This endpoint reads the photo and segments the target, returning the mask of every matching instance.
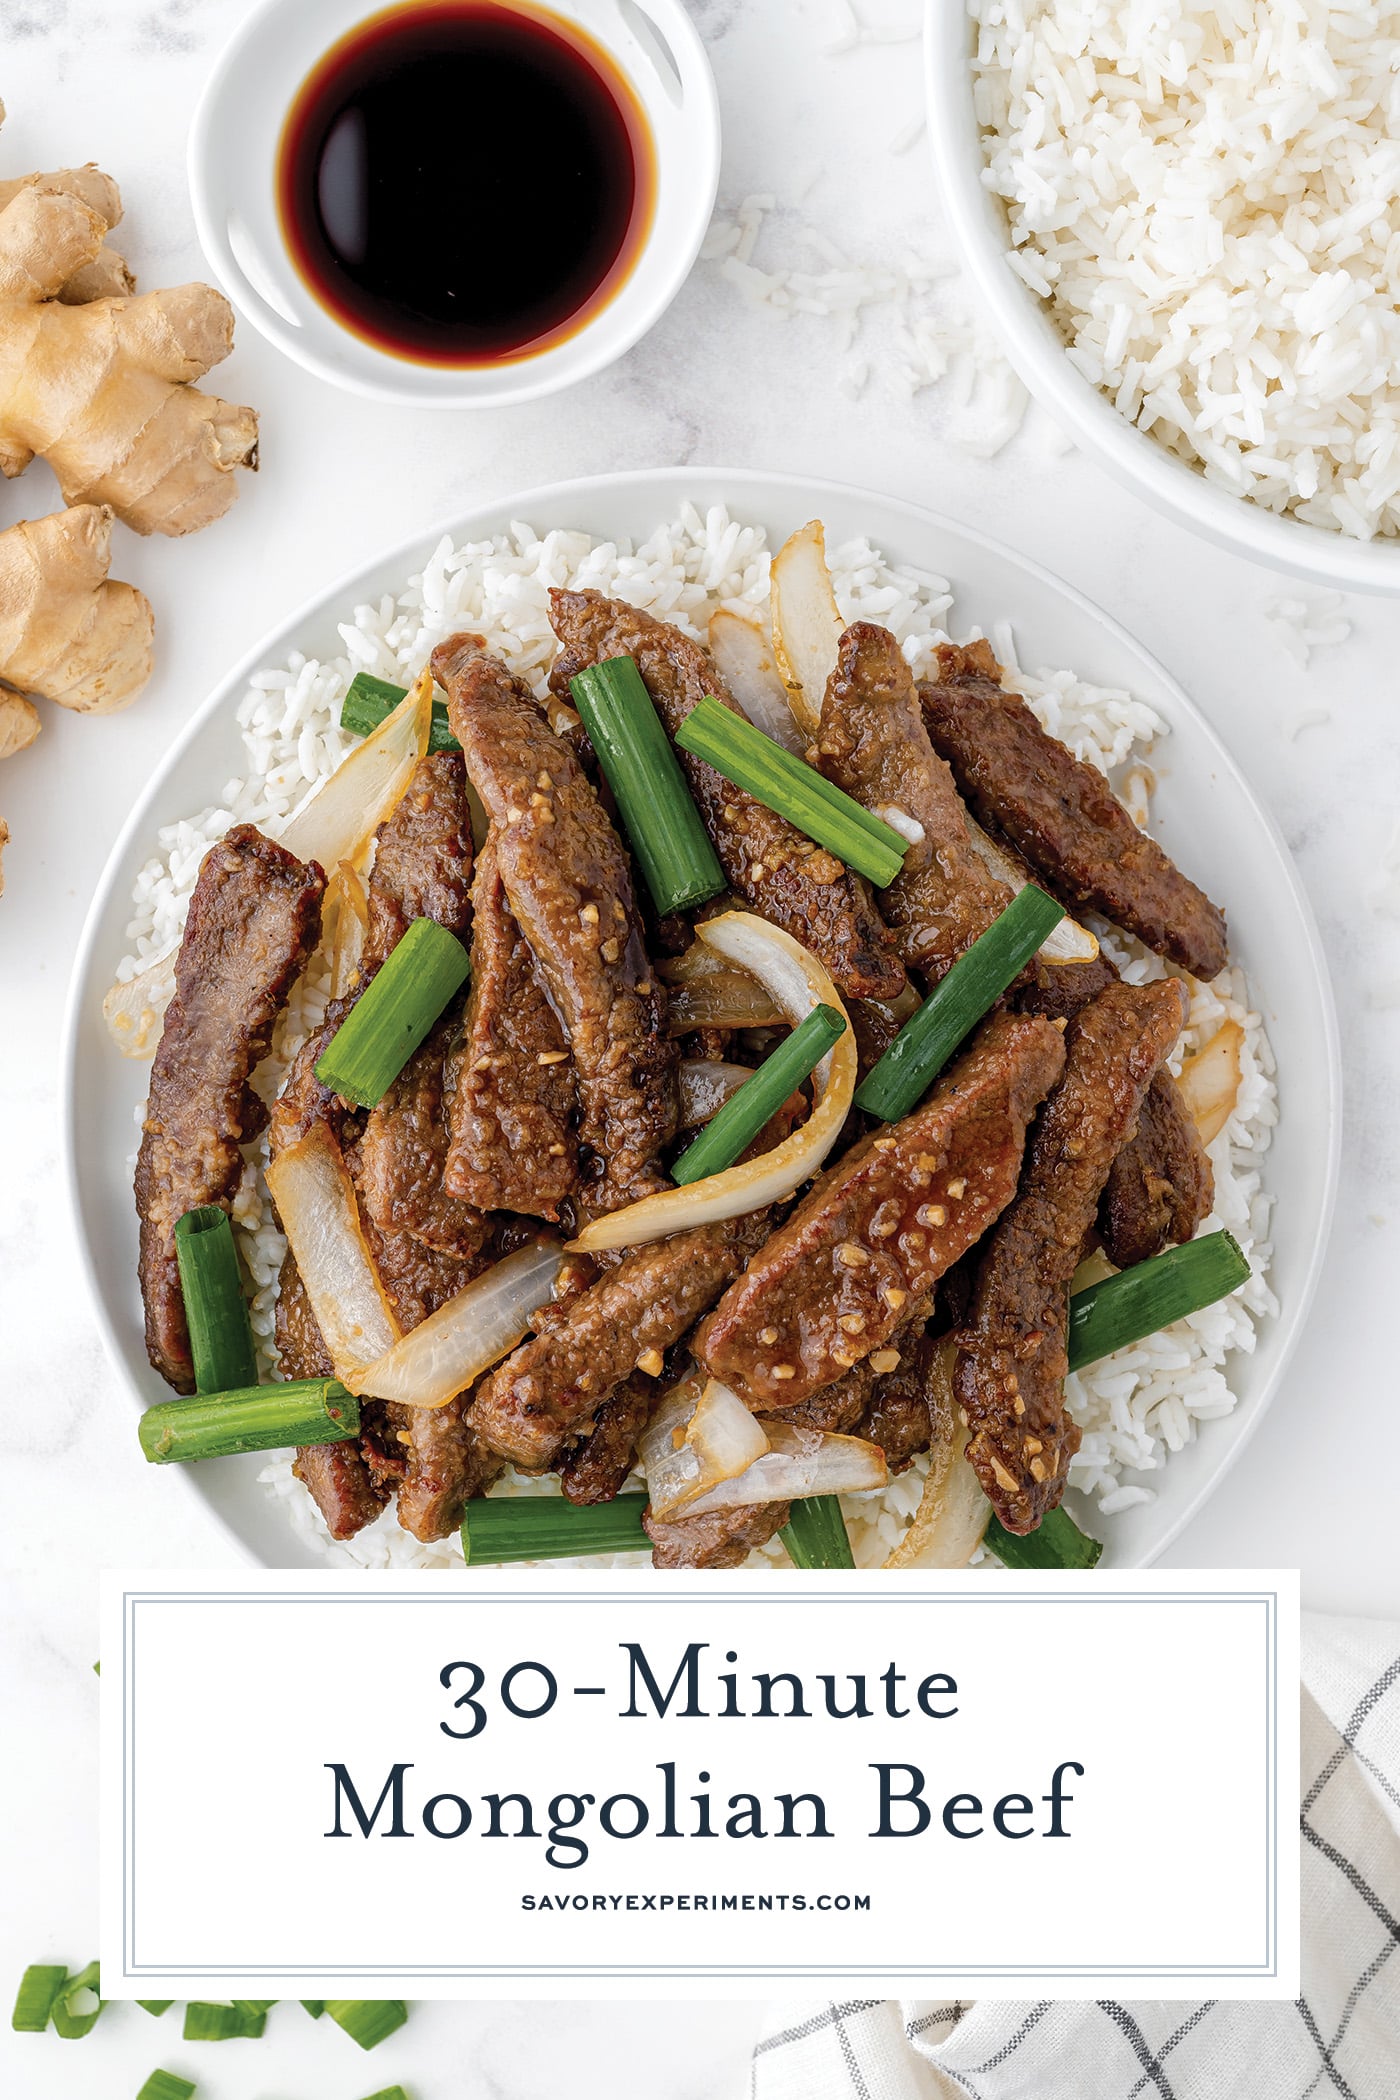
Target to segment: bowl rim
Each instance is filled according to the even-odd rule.
[[[82,1277],[104,1349],[127,1393],[139,1408],[145,1399],[110,1311],[94,1243],[84,1219],[77,1114],[88,984],[111,895],[136,840],[151,833],[151,812],[171,771],[258,669],[294,644],[296,634],[332,606],[360,602],[373,578],[391,564],[406,577],[414,560],[444,536],[472,536],[505,516],[534,516],[567,499],[655,491],[658,503],[673,504],[706,486],[723,489],[725,502],[749,505],[758,517],[775,493],[799,495],[820,507],[831,498],[876,507],[919,528],[933,526],[1009,563],[1051,590],[1078,614],[1106,630],[1167,691],[1221,772],[1232,775],[1271,846],[1302,936],[1300,965],[1317,989],[1326,1106],[1322,1184],[1313,1237],[1302,1275],[1277,1318],[1285,1327],[1270,1374],[1219,1462],[1183,1501],[1146,1556],[1129,1565],[1149,1566],[1172,1546],[1238,1462],[1274,1401],[1306,1328],[1330,1242],[1340,1173],[1343,1088],[1338,1015],[1320,929],[1282,830],[1211,720],[1152,652],[1091,597],[1006,541],[927,506],[854,483],[748,467],[688,466],[622,470],[567,478],[459,509],[359,561],[300,600],[240,656],[193,711],[125,819],[98,877],[74,953],[62,1024],[59,1083],[60,1166]],[[264,1564],[214,1498],[205,1493],[188,1468],[175,1467],[185,1493],[195,1496],[246,1562]]]
[[[692,161],[685,237],[674,244],[649,298],[636,296],[636,269],[578,332],[530,357],[497,366],[457,368],[401,359],[355,338],[374,362],[349,369],[324,354],[302,328],[287,322],[253,285],[234,254],[219,208],[226,187],[215,177],[211,142],[231,72],[249,44],[266,35],[286,0],[260,0],[234,30],[217,55],[191,116],[186,153],[187,182],[196,232],[205,261],[242,319],[301,368],[345,392],[399,406],[446,409],[492,409],[535,400],[579,384],[615,363],[651,331],[679,294],[694,267],[712,216],[721,172],[722,126],[717,86],[705,46],[681,0],[625,0],[649,20],[670,47],[688,95],[693,96],[702,150]],[[345,0],[345,32],[399,0]],[[523,4],[576,22],[573,0],[523,0]],[[641,105],[651,116],[656,93],[629,74]],[[623,0],[614,0],[614,11],[626,25]],[[322,313],[312,292],[297,295]],[[654,225],[642,253],[656,241]],[[616,333],[601,325],[611,316]]]
[[[1400,544],[1386,540],[1361,541],[1268,509],[1224,490],[1127,420],[1107,396],[1072,365],[1043,300],[1010,269],[1003,207],[982,181],[981,131],[974,113],[970,53],[975,29],[966,0],[927,0],[924,39],[925,90],[930,150],[943,206],[967,270],[991,311],[1006,357],[1027,389],[1121,485],[1223,549],[1325,588],[1400,595]]]

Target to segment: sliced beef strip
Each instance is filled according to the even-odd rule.
[[[1212,979],[1229,960],[1224,913],[1178,870],[1157,842],[1137,827],[1101,774],[1044,731],[1024,699],[1002,687],[1000,669],[986,642],[967,649],[940,647],[938,681],[919,688],[930,738],[977,815],[998,828],[1037,870],[1079,907],[1098,911],[1136,935],[1149,947],[1203,979]]]
[[[540,1318],[536,1333],[481,1383],[470,1415],[475,1430],[491,1447],[516,1464],[538,1468],[552,1465],[570,1432],[598,1409],[639,1366],[650,1374],[660,1370],[662,1356],[716,1300],[766,1230],[767,1213],[683,1232],[633,1249],[590,1288],[564,1306],[549,1308]]]
[[[694,1351],[710,1373],[731,1385],[756,1411],[797,1405],[888,1342],[915,1302],[928,1296],[940,1275],[984,1233],[1015,1193],[1029,1119],[1063,1067],[1063,1044],[1055,1024],[1038,1017],[999,1014],[990,1019],[924,1102],[902,1121],[858,1142],[817,1184],[784,1225],[770,1237],[697,1332]]]
[[[740,1566],[754,1548],[764,1545],[788,1523],[792,1505],[784,1501],[726,1509],[664,1522],[653,1519],[649,1509],[643,1513],[643,1526],[653,1542],[653,1566],[660,1569],[690,1568],[725,1569]]]
[[[347,1540],[377,1518],[388,1498],[388,1485],[371,1474],[358,1438],[299,1449],[292,1470],[307,1487],[334,1539]],[[335,1375],[323,1339],[290,1251],[282,1261],[275,1332],[282,1374],[287,1379],[328,1378]]]
[[[418,764],[405,793],[379,830],[369,886],[365,958],[375,965],[383,961],[415,918],[430,917],[457,935],[464,934],[469,923],[472,862],[472,835],[464,763],[460,752],[429,753]]]
[[[434,651],[434,672],[448,693],[449,720],[466,756],[468,771],[496,830],[500,874],[512,912],[540,967],[551,1000],[563,1022],[573,1054],[580,1106],[580,1139],[600,1162],[599,1176],[584,1190],[584,1208],[598,1216],[668,1184],[658,1163],[678,1124],[674,1048],[666,1027],[665,994],[646,956],[628,859],[572,748],[552,733],[527,687],[470,635],[457,635]]]
[[[618,1495],[632,1468],[638,1439],[663,1389],[656,1380],[640,1375],[624,1381],[598,1410],[591,1427],[580,1441],[568,1448],[560,1460],[559,1471],[563,1495],[575,1504],[585,1505],[609,1502]]]
[[[360,1193],[371,1218],[385,1230],[406,1230],[430,1247],[466,1258],[478,1251],[486,1238],[487,1222],[481,1209],[445,1188],[449,1141],[447,1117],[448,1058],[459,1021],[450,1011],[437,1025],[368,1116],[360,1149]]]
[[[1010,1532],[1028,1533],[1059,1503],[1080,1433],[1063,1408],[1069,1287],[1112,1161],[1133,1134],[1148,1087],[1179,1036],[1188,1009],[1184,989],[1175,979],[1139,986],[1111,984],[1067,1026],[1065,1071],[1033,1131],[1020,1190],[985,1242],[968,1325],[959,1336],[954,1392],[972,1433],[967,1454],[998,1517]]]
[[[1156,1073],[1146,1096],[1136,1132],[1114,1160],[1099,1208],[1097,1227],[1106,1254],[1117,1268],[1126,1268],[1160,1253],[1167,1245],[1191,1239],[1214,1205],[1214,1181],[1212,1165],[1172,1074],[1165,1067]],[[1070,1019],[1119,975],[1103,955],[1091,963],[1038,967],[1033,981],[1017,997],[1018,1008]]]
[[[938,1433],[951,1426],[940,1422],[930,1395],[930,1374],[938,1343],[924,1333],[906,1339],[899,1367],[875,1383],[866,1408],[854,1425],[851,1433],[883,1448],[891,1474],[905,1470],[915,1455],[929,1448]]]
[[[174,1246],[174,1227],[187,1211],[208,1203],[230,1208],[244,1168],[240,1148],[258,1133],[264,1114],[248,1083],[253,1069],[267,1053],[276,1016],[318,936],[324,880],[319,866],[304,864],[249,825],[239,825],[208,850],[200,867],[175,968],[175,989],[155,1056],[135,1178],[135,1199],[140,1222],[139,1269],[150,1363],[178,1393],[194,1391],[193,1365]]]
[[[825,777],[877,815],[892,809],[920,828],[923,836],[908,846],[900,874],[881,892],[880,910],[904,964],[936,982],[1010,904],[1012,891],[988,871],[969,839],[966,812],[947,764],[932,750],[913,675],[896,639],[885,627],[860,621],[844,632],[823,702],[813,760]]]
[[[494,826],[478,859],[473,891],[472,974],[464,1031],[451,1056],[455,1080],[451,1093],[450,1142],[443,1182],[450,1192],[484,1210],[508,1210],[554,1221],[578,1185],[577,1088],[566,1036],[542,986],[533,956],[510,911],[500,874]]]
[[[701,760],[678,753],[695,801],[732,889],[752,907],[810,947],[848,996],[894,998],[902,987],[905,975],[865,881]],[[562,647],[550,677],[555,691],[567,695],[569,678],[592,664],[630,654],[671,736],[699,701],[708,695],[742,716],[705,648],[673,627],[595,591],[552,591],[551,620]]]

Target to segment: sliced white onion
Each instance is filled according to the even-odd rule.
[[[808,743],[793,716],[788,695],[771,642],[758,621],[721,606],[710,618],[708,633],[709,650],[729,692],[756,726],[791,752],[802,755]]]
[[[770,1448],[741,1473],[722,1482],[686,1503],[684,1516],[701,1515],[709,1511],[819,1495],[853,1493],[884,1487],[889,1476],[885,1454],[878,1445],[847,1435],[822,1433],[769,1421],[766,1426]]]
[[[800,730],[810,739],[816,734],[828,678],[836,666],[839,642],[845,626],[835,596],[825,554],[824,530],[821,522],[813,520],[789,537],[772,562],[771,582],[773,650],[787,693],[790,710]]]
[[[818,1170],[841,1132],[854,1091],[858,1063],[854,1035],[849,1025],[814,1072],[814,1106],[806,1122],[767,1153],[685,1186],[655,1194],[591,1223],[570,1247],[579,1251],[638,1245],[704,1224],[743,1215],[785,1199]],[[811,953],[790,935],[753,914],[735,910],[705,921],[697,929],[698,937],[719,954],[760,980],[794,1028],[819,1004],[832,1006],[845,1017],[845,1007],[828,973]]]
[[[1227,1020],[1202,1048],[1184,1061],[1178,1084],[1203,1144],[1209,1145],[1226,1124],[1234,1110],[1242,1081],[1241,1056],[1245,1040],[1244,1030],[1234,1020]]]
[[[358,972],[368,921],[368,895],[363,878],[350,861],[340,861],[327,887],[323,903],[321,945],[330,949],[330,997],[344,997]]]
[[[724,1103],[752,1076],[751,1068],[715,1060],[681,1060],[678,1069],[678,1086],[681,1127],[687,1129],[708,1123]]]
[[[698,939],[679,956],[659,963],[657,972],[668,986],[668,1024],[671,1035],[682,1034],[704,1027],[760,1028],[781,1024],[785,1016],[757,978],[736,968]]]
[[[951,1384],[957,1347],[948,1339],[941,1344],[931,1363],[927,1395],[935,1431],[928,1469],[918,1510],[902,1541],[885,1562],[886,1567],[954,1568],[967,1565],[981,1542],[992,1509],[965,1454],[970,1432],[957,1421]]]
[[[652,1417],[638,1444],[653,1514],[664,1522],[687,1510],[697,1497],[742,1474],[770,1448],[770,1439],[753,1414],[729,1387],[710,1379],[697,1396],[696,1381],[690,1378],[666,1397]]]
[[[1054,928],[1038,952],[1040,959],[1053,964],[1092,962],[1099,954],[1099,943],[1094,934],[1067,915]],[[1030,878],[1023,864],[992,839],[968,812],[967,823],[970,843],[987,868],[1017,895],[1026,886]]]
[[[518,1250],[482,1273],[379,1358],[343,1381],[357,1394],[425,1409],[446,1405],[521,1341],[535,1313],[550,1301],[563,1258],[558,1243],[540,1242]]]
[[[284,829],[278,842],[303,861],[315,861],[328,872],[342,861],[358,862],[375,830],[394,810],[427,748],[431,729],[433,681],[426,669],[404,700],[354,748]]]
[[[266,1178],[290,1248],[338,1378],[354,1391],[353,1378],[392,1348],[401,1336],[397,1318],[382,1284],[361,1225],[353,1184],[334,1133],[319,1120],[294,1144],[270,1163]]]
[[[152,1059],[162,1034],[166,1010],[174,994],[177,944],[126,982],[114,983],[103,999],[103,1018],[112,1040],[123,1056],[140,1060]]]

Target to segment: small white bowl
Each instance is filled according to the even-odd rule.
[[[714,79],[702,44],[680,0],[538,0],[539,12],[578,25],[600,45],[632,85],[652,133],[657,188],[651,228],[628,276],[608,301],[572,335],[531,355],[482,366],[450,367],[397,356],[354,335],[325,308],[298,272],[281,233],[275,175],[282,127],[298,88],[328,49],[360,23],[386,10],[383,0],[267,0],[237,31],[216,65],[191,122],[188,174],[198,235],[210,266],[240,313],[296,362],[330,382],[358,393],[409,406],[492,407],[532,399],[574,383],[616,360],[654,324],[684,284],[709,224],[720,171],[720,123]]]
[[[1008,261],[1009,231],[1004,205],[982,182],[983,152],[973,97],[972,54],[976,32],[963,0],[929,0],[925,25],[925,63],[929,131],[943,202],[967,268],[991,310],[1007,357],[1028,389],[1102,466],[1159,511],[1170,513],[1210,542],[1318,585],[1356,591],[1400,594],[1400,542],[1362,541],[1283,515],[1223,489],[1130,422],[1071,362],[1045,303],[1015,274]]]

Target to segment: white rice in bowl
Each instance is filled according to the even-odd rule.
[[[401,594],[358,607],[340,628],[344,653],[326,662],[300,657],[254,675],[237,711],[248,761],[244,776],[226,783],[219,805],[165,829],[134,887],[131,950],[117,974],[127,978],[178,940],[203,852],[234,823],[253,822],[274,838],[350,747],[338,724],[340,702],[352,677],[361,670],[407,685],[441,637],[463,626],[477,630],[542,693],[555,646],[547,615],[547,591],[554,585],[595,586],[700,633],[719,603],[753,611],[767,607],[770,551],[765,533],[716,507],[703,514],[689,505],[638,547],[517,524],[496,539],[456,545],[446,538]],[[1228,968],[1211,986],[1197,985],[1179,1055],[1202,1046],[1227,1018],[1243,1029],[1243,1082],[1231,1119],[1209,1147],[1216,1179],[1215,1211],[1201,1230],[1228,1228],[1251,1261],[1252,1276],[1236,1295],[1069,1379],[1067,1402],[1084,1435],[1069,1481],[1096,1504],[1102,1532],[1116,1513],[1154,1497],[1153,1477],[1206,1423],[1234,1409],[1228,1359],[1253,1348],[1257,1322],[1277,1309],[1269,1285],[1269,1205],[1261,1167],[1277,1112],[1272,1055],[1242,972]],[[1130,805],[1145,809],[1152,781],[1146,755],[1167,730],[1151,708],[1124,691],[1094,687],[1067,670],[1024,671],[1008,630],[990,636],[1008,675],[1049,731],[1121,783]],[[953,637],[953,599],[946,580],[891,565],[864,540],[835,548],[829,559],[842,613],[881,621],[897,635],[916,674],[931,670],[935,648]],[[349,1542],[333,1542],[285,1455],[266,1463],[259,1477],[298,1537],[333,1562],[375,1567],[444,1567],[462,1563],[458,1539],[423,1546],[398,1526],[392,1509]],[[266,1366],[274,1368],[273,1320],[284,1240],[273,1222],[259,1154],[251,1159],[233,1214],[254,1289],[253,1326]],[[921,1459],[877,1494],[846,1498],[845,1509],[857,1564],[879,1566],[898,1545],[918,1505],[927,1460]],[[297,1043],[322,1015],[327,985],[309,974],[293,995],[256,1083],[267,1098],[276,1092]],[[1164,964],[1125,935],[1098,929],[1114,959],[1133,982],[1163,975]],[[507,1473],[496,1493],[554,1493],[555,1484]],[[785,1558],[777,1542],[751,1558],[756,1567]],[[641,1555],[617,1555],[615,1565],[638,1564]]]

